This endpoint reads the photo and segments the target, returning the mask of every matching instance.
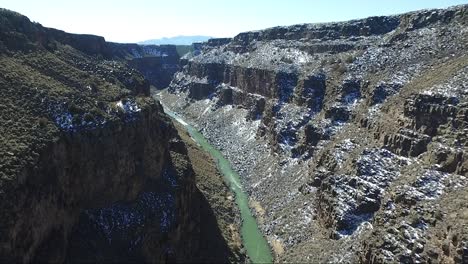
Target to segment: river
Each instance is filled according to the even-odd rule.
[[[240,177],[231,167],[229,161],[222,156],[221,152],[207,142],[203,135],[191,126],[175,113],[164,107],[165,112],[171,117],[184,126],[194,141],[198,144],[216,160],[219,169],[230,188],[235,193],[236,201],[241,213],[242,223],[241,231],[243,244],[251,261],[254,263],[272,263],[273,259],[270,248],[265,238],[261,233],[258,227],[256,219],[252,215],[248,203],[249,199],[247,194],[244,192],[240,182]]]

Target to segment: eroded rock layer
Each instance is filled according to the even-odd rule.
[[[168,90],[159,94],[162,102],[173,111],[180,113],[222,151],[242,177],[243,185],[250,193],[252,207],[279,261],[296,262],[310,261],[381,262],[445,261],[466,262],[468,258],[467,134],[468,130],[468,6],[458,6],[450,9],[422,11],[387,17],[377,17],[338,23],[308,24],[242,33],[231,39],[210,40],[182,59],[183,69],[176,74]]]

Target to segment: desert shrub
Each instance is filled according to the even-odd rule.
[[[290,58],[286,57],[282,57],[281,60],[281,61],[285,63],[292,64],[293,62],[294,61]]]
[[[343,73],[347,72],[347,66],[342,63],[337,63],[332,65],[332,70],[338,73],[339,74],[345,74]]]
[[[81,113],[81,111],[80,107],[79,107],[73,102],[71,102],[68,107],[69,112],[73,115]]]
[[[101,111],[99,108],[95,107],[93,107],[90,112],[92,116],[97,117],[102,117],[103,115],[102,109]]]
[[[41,128],[42,128],[46,127],[48,122],[47,118],[43,117],[39,117],[41,118],[38,118],[38,123]]]
[[[83,117],[83,120],[86,122],[94,122],[94,117],[93,115],[89,113],[85,113]]]
[[[72,122],[72,124],[76,126],[81,124],[82,122],[81,117],[78,115],[73,115]]]
[[[354,55],[348,54],[350,55],[347,55],[344,59],[345,62],[347,63],[351,63],[356,59]]]
[[[420,217],[416,214],[411,214],[409,217],[409,221],[410,225],[414,226],[413,227],[417,226],[420,222]]]
[[[322,67],[323,67],[329,63],[328,60],[329,59],[324,58],[326,59],[321,60],[320,65]]]
[[[347,68],[344,64],[340,64],[337,70],[338,73],[341,74],[345,74],[343,73],[347,72]]]

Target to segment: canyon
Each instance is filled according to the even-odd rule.
[[[2,9],[0,13],[0,84],[2,95],[0,102],[0,206],[1,210],[0,231],[0,263],[32,262],[194,262],[217,262],[229,260],[239,262],[244,258],[239,245],[229,245],[225,235],[236,237],[239,222],[233,207],[222,203],[214,210],[208,201],[216,196],[230,195],[222,180],[218,180],[216,192],[197,187],[208,183],[215,174],[204,174],[203,180],[192,166],[186,146],[160,104],[150,96],[150,85],[164,85],[177,68],[178,57],[175,46],[141,47],[135,44],[108,43],[98,36],[69,34],[58,30],[46,28],[17,13]],[[157,65],[157,69],[142,72],[166,76],[155,80],[146,78],[129,64],[137,68]],[[219,231],[216,211],[223,213],[222,219],[228,219],[232,231]]]
[[[446,9],[419,11],[398,15],[322,24],[305,24],[240,33],[233,38],[212,39],[192,46],[193,51],[182,56],[173,45],[146,45],[111,43],[98,36],[72,34],[44,27],[15,12],[0,9],[0,121],[0,262],[93,262],[97,261],[112,262],[249,262],[240,241],[241,215],[234,203],[233,194],[216,169],[215,161],[190,139],[181,125],[172,122],[162,107],[178,115],[218,149],[237,174],[259,228],[272,250],[275,262],[344,262],[348,263],[415,262],[468,262],[468,53],[468,5],[462,5]]]
[[[296,25],[242,33],[231,39],[213,39],[203,44],[193,53],[181,58],[182,70],[176,73],[168,89],[160,91],[159,98],[170,110],[179,113],[185,121],[197,128],[233,164],[250,196],[253,211],[279,262],[465,262],[468,256],[467,240],[468,208],[464,203],[467,199],[467,78],[468,62],[466,48],[468,40],[467,27],[467,5],[444,10],[429,10],[385,17],[377,17],[338,23]]]

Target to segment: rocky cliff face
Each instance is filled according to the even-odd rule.
[[[115,55],[108,54],[109,46],[101,37],[75,35],[43,27],[14,12],[0,9],[0,87],[2,94],[0,101],[0,262],[26,262],[101,261],[106,262],[125,261],[147,261],[158,262],[191,260],[197,251],[199,242],[199,196],[185,146],[159,103],[149,97],[149,84],[141,74],[118,61],[106,59]]]
[[[117,59],[125,59],[131,67],[137,69],[149,82],[153,86],[158,89],[162,89],[168,87],[175,73],[180,70],[179,63],[180,56],[179,56],[176,45],[145,45],[112,43],[107,43],[108,48],[112,58]]]
[[[450,9],[421,11],[388,17],[376,17],[340,23],[308,24],[242,33],[231,39],[211,40],[183,59],[184,68],[176,74],[168,90],[160,94],[161,101],[174,111],[181,113],[222,151],[238,171],[253,201],[255,212],[275,252],[278,261],[413,262],[445,261],[466,262],[468,258],[467,205],[467,134],[468,14],[468,6],[459,6]]]

